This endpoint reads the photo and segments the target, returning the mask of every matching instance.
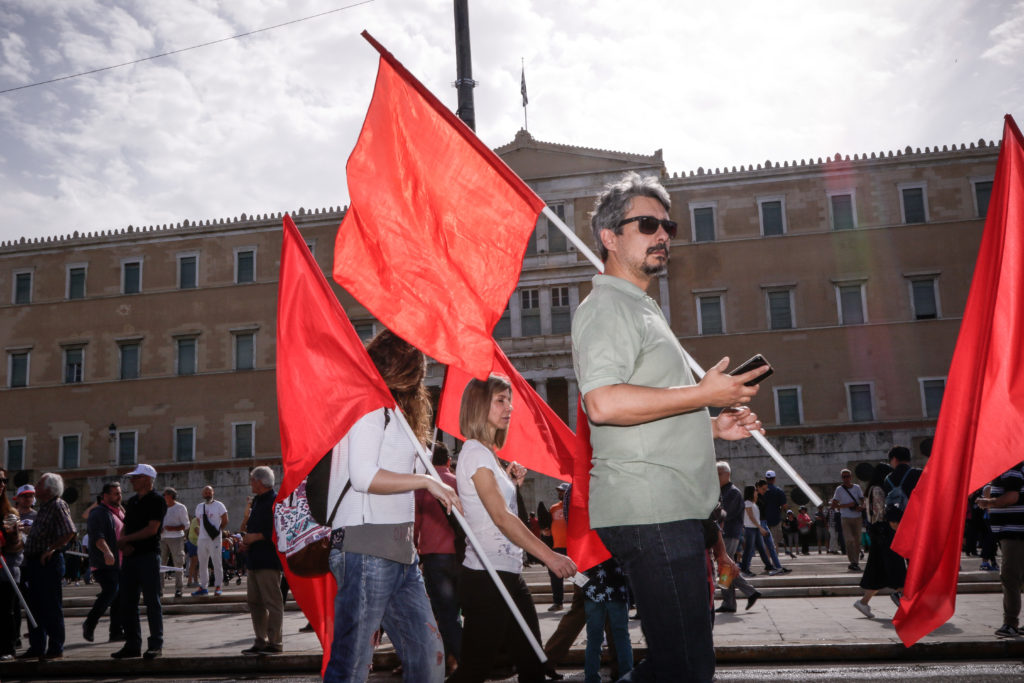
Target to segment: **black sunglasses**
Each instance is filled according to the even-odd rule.
[[[652,235],[656,233],[659,227],[663,227],[668,235],[670,239],[675,239],[677,232],[678,224],[674,221],[667,219],[659,219],[653,216],[646,215],[644,216],[637,216],[621,220],[616,227],[620,227],[631,222],[637,222],[640,233],[647,235]]]

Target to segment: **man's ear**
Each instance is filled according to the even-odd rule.
[[[600,230],[600,235],[601,243],[608,252],[616,251],[615,247],[617,246],[617,236],[612,229],[607,228]]]

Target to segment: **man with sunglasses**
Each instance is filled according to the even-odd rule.
[[[687,365],[685,354],[657,302],[646,293],[653,279],[667,270],[670,242],[677,234],[677,223],[669,218],[670,198],[657,179],[630,172],[606,188],[596,201],[591,225],[606,272],[593,278],[593,290],[576,310],[572,325],[574,367],[591,431],[593,452],[589,508],[591,525],[630,578],[648,645],[648,657],[622,680],[711,681],[715,668],[705,548],[705,522],[716,505],[719,491],[713,438],[741,439],[762,428],[755,414],[746,409],[724,410],[718,418],[709,417],[707,406],[729,408],[748,403],[758,390],[744,385],[767,370],[763,367],[735,377],[725,374],[729,358],[724,358],[698,383]],[[719,535],[719,562],[730,564]]]

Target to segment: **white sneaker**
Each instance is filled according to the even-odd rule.
[[[854,602],[854,607],[866,617],[870,619],[874,618],[870,606],[864,603],[860,599]]]

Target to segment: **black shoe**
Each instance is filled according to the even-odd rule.
[[[747,604],[745,609],[748,610],[756,603],[758,599],[762,597],[762,595],[760,592],[756,592],[749,597],[748,596]]]
[[[95,626],[94,624],[84,623],[83,626],[83,637],[86,641],[90,642],[94,642],[94,636]]]
[[[735,613],[737,608],[728,608],[724,606],[720,606],[714,610],[717,613]]]
[[[111,653],[111,657],[115,659],[119,659],[136,658],[142,656],[139,649],[125,647],[115,652]]]
[[[859,564],[855,563],[848,565],[848,569],[851,571],[861,571]]]
[[[29,649],[23,653],[16,656],[16,659],[22,660],[23,659],[42,659],[44,655],[40,652]]]
[[[41,659],[49,660],[62,659],[64,655],[62,651],[57,651],[53,652],[47,652]]]
[[[283,647],[279,645],[269,644],[265,645],[259,654],[262,655],[272,655],[279,654],[283,652]]]
[[[555,681],[561,680],[565,677],[556,671],[555,666],[549,663],[545,665],[544,674],[547,679]]]
[[[549,612],[559,611],[563,609],[563,605],[560,603],[554,603],[546,610]]]
[[[262,654],[264,650],[264,646],[259,646],[255,645],[241,651],[242,655],[250,656],[254,656]]]
[[[180,590],[176,590],[174,594],[174,597],[177,598],[181,598],[182,596],[182,591]]]
[[[314,627],[307,620],[307,624],[299,629],[300,634],[301,633],[309,633],[314,632]]]
[[[152,660],[162,655],[162,648],[148,648],[143,654],[143,658],[147,660]]]

